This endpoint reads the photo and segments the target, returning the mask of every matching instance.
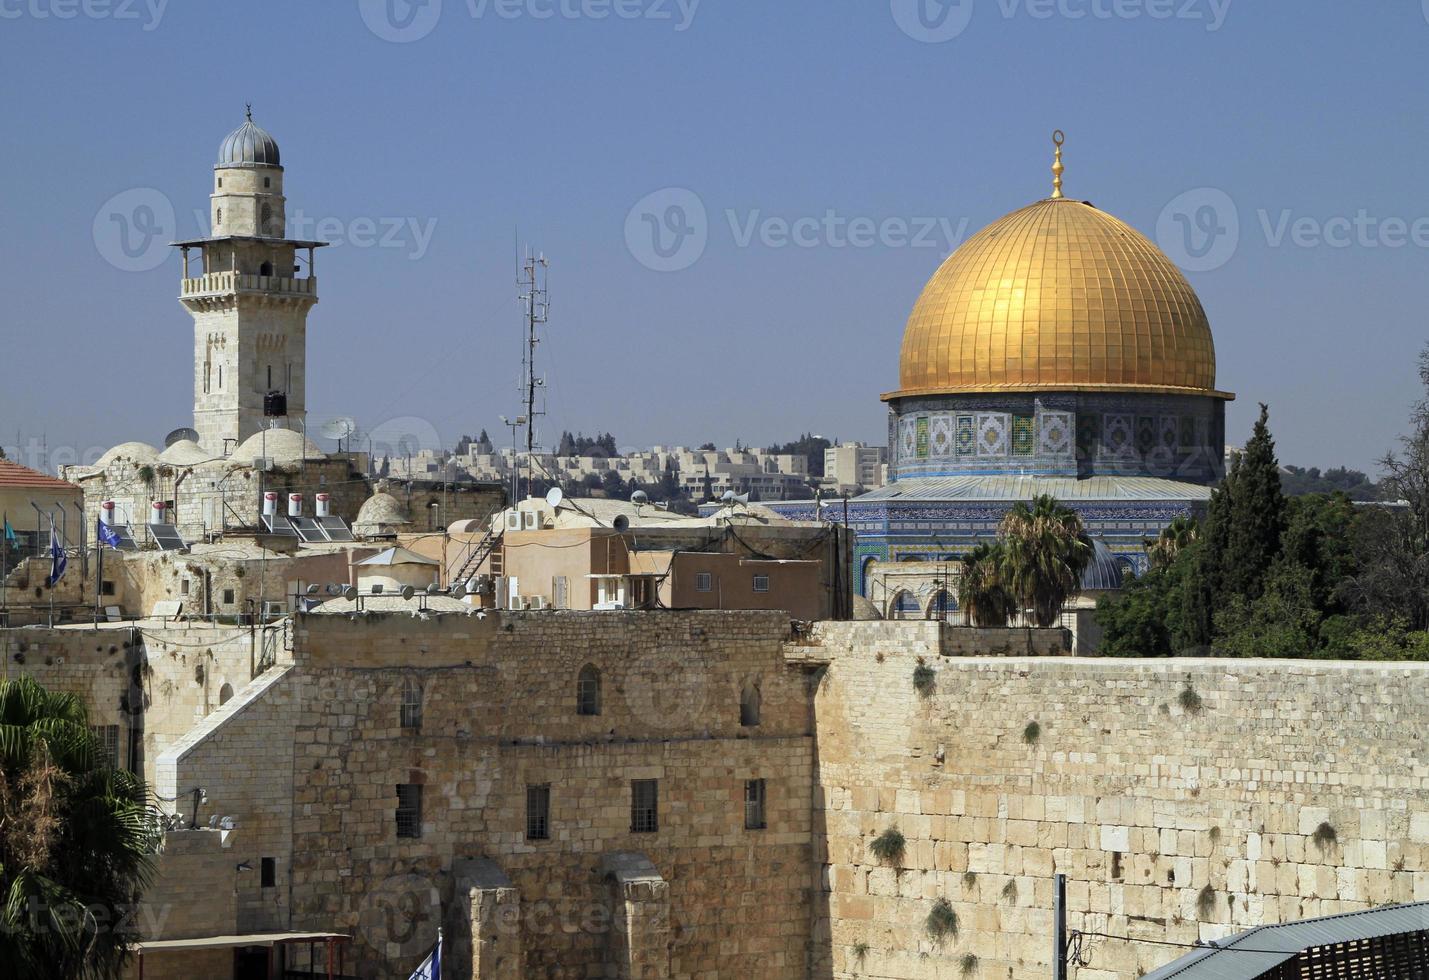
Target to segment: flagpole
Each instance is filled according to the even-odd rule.
[[[10,535],[10,526],[8,520],[8,512],[4,512],[3,517],[0,521],[0,613],[4,613],[0,618],[8,627],[8,567],[7,563]]]
[[[57,580],[51,582],[49,586],[49,628],[53,629],[55,624],[54,606],[55,600],[55,590],[58,583]],[[52,514],[49,518],[51,533],[50,544],[51,542],[52,569],[54,560],[53,556],[56,539],[56,531]],[[50,576],[53,578],[53,571]]]
[[[96,549],[97,553],[96,560],[96,574],[94,620],[94,624],[97,631],[99,620],[103,574],[103,562],[104,544],[97,527]]]

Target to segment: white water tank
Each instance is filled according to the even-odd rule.
[[[316,516],[321,518],[330,516],[330,494],[325,492],[321,492],[316,495],[315,502]]]
[[[103,524],[107,526],[113,526],[115,522],[115,502],[111,500],[107,501],[103,501],[100,505],[100,519]]]
[[[302,515],[302,507],[303,495],[300,493],[291,493],[288,497],[288,517],[298,517]]]
[[[166,524],[166,513],[167,503],[164,501],[151,501],[150,524]]]
[[[263,506],[263,515],[271,517],[275,515],[277,506],[278,494],[272,491],[268,491],[264,493]]]

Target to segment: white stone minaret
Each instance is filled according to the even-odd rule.
[[[250,109],[247,120],[221,143],[211,198],[211,234],[206,238],[175,243],[183,255],[182,301],[195,323],[194,425],[203,448],[224,455],[265,425],[265,397],[278,394],[286,397],[286,411],[277,423],[296,428],[305,417],[306,316],[317,300],[313,252],[325,243],[286,240],[283,173],[275,140],[252,122]],[[190,249],[199,249],[201,266],[191,268]],[[306,250],[305,267],[300,261],[300,250]]]

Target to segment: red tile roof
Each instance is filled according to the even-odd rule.
[[[0,488],[32,488],[56,491],[79,492],[80,488],[76,485],[59,479],[39,471],[5,460],[0,460]]]

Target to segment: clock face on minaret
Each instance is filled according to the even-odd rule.
[[[204,238],[175,243],[184,257],[180,300],[193,317],[195,329],[194,426],[203,447],[219,455],[265,427],[265,417],[300,422],[305,418],[306,318],[317,298],[313,253],[325,243],[286,238],[286,199],[283,192],[284,173],[276,140],[253,122],[250,108],[243,124],[224,139],[219,150],[210,202],[210,234]]]

